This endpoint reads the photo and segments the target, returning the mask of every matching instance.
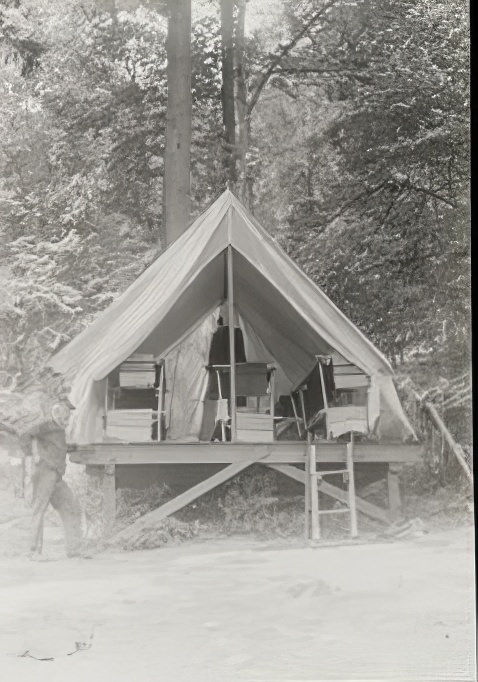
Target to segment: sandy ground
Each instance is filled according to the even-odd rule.
[[[64,559],[60,528],[47,528],[45,542],[53,560],[35,563],[18,556],[1,556],[0,633],[0,679],[17,682],[91,682],[96,680],[120,682],[198,682],[324,680],[418,680],[442,681],[475,680],[474,649],[474,618],[473,535],[470,527],[390,543],[311,547],[275,542],[262,543],[241,538],[190,542],[180,546],[133,553],[103,553],[90,560]],[[19,656],[27,651],[38,657],[54,657],[50,662]],[[75,652],[75,642],[82,642],[91,647]]]

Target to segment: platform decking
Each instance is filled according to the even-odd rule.
[[[104,442],[77,446],[69,455],[72,462],[86,465],[171,464],[230,464],[253,459],[265,464],[304,464],[306,457],[306,441],[279,441],[266,443],[194,442],[163,441],[159,442],[127,443],[123,442]],[[401,444],[356,443],[354,447],[354,463],[365,463],[412,464],[419,461],[421,456],[421,446],[414,444]],[[317,463],[346,463],[346,443],[323,441],[316,441]]]

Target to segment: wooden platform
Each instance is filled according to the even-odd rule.
[[[176,442],[164,441],[147,443],[106,442],[78,446],[68,454],[72,462],[86,465],[131,464],[230,464],[253,459],[265,464],[296,464],[305,462],[306,454],[306,443],[302,441],[278,441],[271,443],[226,443]],[[413,444],[363,444],[357,443],[354,448],[354,463],[382,463],[411,464],[421,460],[421,446]],[[319,440],[316,444],[317,462],[330,463],[346,462],[346,444]]]
[[[145,443],[106,442],[77,446],[69,450],[70,461],[85,465],[90,473],[102,471],[104,499],[103,504],[105,535],[112,531],[116,512],[116,490],[118,486],[118,470],[145,465],[172,465],[186,468],[201,465],[215,471],[206,473],[206,478],[194,484],[171,500],[137,520],[133,525],[120,533],[126,537],[146,524],[160,521],[254,464],[264,465],[306,486],[305,465],[307,460],[308,444],[303,441],[280,441],[265,443],[251,443],[237,442],[229,443],[173,442],[164,441]],[[422,449],[420,445],[363,443],[354,445],[353,461],[356,465],[373,463],[388,464],[389,510],[385,510],[357,497],[357,509],[363,513],[386,524],[400,515],[399,474],[402,466],[420,461]],[[316,441],[315,446],[317,472],[321,471],[321,464],[346,463],[347,443]],[[318,476],[318,490],[343,504],[346,495],[343,490],[325,481]]]

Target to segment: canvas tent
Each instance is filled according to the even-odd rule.
[[[281,249],[228,189],[107,309],[86,329],[59,352],[51,362],[53,368],[65,374],[72,382],[71,398],[76,407],[70,439],[78,443],[91,443],[101,439],[99,424],[104,402],[105,379],[118,365],[135,352],[148,353],[166,360],[168,388],[169,438],[193,440],[197,437],[205,389],[207,354],[219,309],[225,298],[225,267],[227,250],[233,254],[234,306],[236,321],[243,330],[249,359],[277,364],[279,393],[287,393],[308,375],[314,365],[318,354],[336,353],[369,377],[368,412],[371,430],[378,422],[382,439],[403,440],[414,435],[398,399],[392,379],[393,371],[388,361]]]

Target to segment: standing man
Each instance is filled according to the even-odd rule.
[[[32,559],[38,558],[42,549],[43,518],[49,503],[58,511],[64,526],[67,555],[71,557],[82,556],[81,509],[71,490],[63,478],[66,468],[67,447],[65,433],[73,406],[66,397],[62,396],[51,408],[50,416],[22,431],[19,440],[26,455],[32,455],[34,464],[32,518],[30,540],[30,555]]]

